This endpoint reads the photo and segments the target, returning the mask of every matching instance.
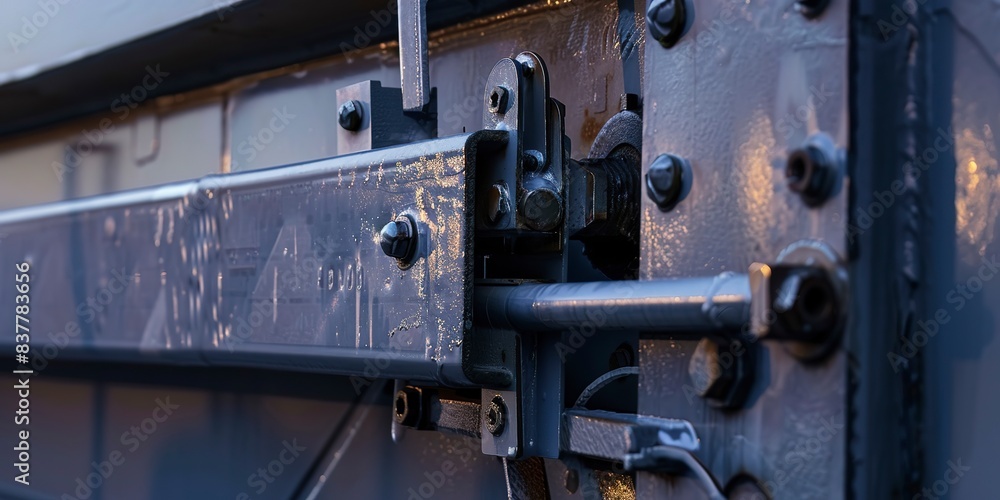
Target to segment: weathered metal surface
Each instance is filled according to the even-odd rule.
[[[403,93],[403,110],[414,112],[421,111],[430,101],[430,77],[428,71],[427,0],[402,0],[398,6],[399,16],[400,60],[401,86]]]
[[[670,50],[650,42],[645,46],[643,163],[646,170],[659,154],[672,153],[691,161],[693,179],[690,194],[669,213],[662,213],[649,198],[643,200],[641,264],[640,280],[724,272],[746,272],[752,262],[772,262],[782,249],[799,239],[815,239],[827,242],[843,258],[845,254],[847,183],[818,209],[809,209],[786,185],[784,169],[787,153],[817,131],[829,134],[839,147],[847,147],[848,2],[833,2],[821,17],[810,21],[796,12],[791,2],[731,2],[696,0],[687,14],[692,20],[688,31]],[[792,358],[782,346],[763,341],[766,352],[746,409],[730,413],[712,408],[688,391],[687,361],[696,343],[669,338],[669,332],[650,333],[641,340],[639,413],[690,420],[703,438],[697,456],[723,485],[739,473],[751,474],[772,488],[775,498],[836,498],[844,495],[846,432],[844,426],[847,376],[842,351],[819,364],[806,365]],[[695,486],[640,472],[636,490],[639,497],[699,495]],[[800,462],[789,462],[789,453],[802,449],[811,446]],[[725,354],[740,357],[745,351]]]
[[[345,418],[342,409],[308,405],[288,387],[318,386],[318,399],[340,398],[326,390],[328,378],[285,383],[262,376],[249,381],[251,385],[270,386],[284,397],[255,398],[244,388],[229,393],[226,377],[243,379],[244,370],[169,370],[133,380],[136,370],[115,364],[99,365],[142,387],[121,398],[101,399],[100,393],[120,386],[91,380],[93,363],[61,391],[41,388],[38,397],[47,399],[37,429],[50,437],[31,464],[40,477],[66,480],[42,492],[57,495],[74,488],[73,481],[93,471],[90,461],[101,462],[118,446],[120,433],[146,416],[142,407],[106,426],[108,415],[143,398],[155,399],[165,387],[150,383],[151,377],[172,385],[182,374],[199,373],[217,385],[190,380],[184,385],[197,403],[181,402],[193,411],[176,420],[182,428],[151,439],[92,498],[171,498],[203,494],[226,499],[245,491],[252,498],[284,498],[293,491],[302,496],[320,484],[318,498],[396,498],[433,491],[440,498],[503,497],[503,475],[496,458],[482,455],[479,441],[449,439],[431,431],[410,433],[398,444],[388,442],[389,402],[380,399],[370,413],[356,412]],[[176,166],[202,165],[233,172],[322,159],[337,154],[336,89],[367,79],[395,81],[399,78],[395,43],[372,44],[343,56],[258,75],[205,91],[213,100],[189,94],[152,101],[161,115],[206,113],[215,115],[175,125],[187,133],[160,137],[160,160],[139,170],[121,155],[100,158],[110,179],[127,178],[128,183],[88,184],[89,195],[190,177],[201,173],[177,174]],[[479,129],[485,73],[498,59],[534,49],[545,59],[552,77],[552,95],[566,103],[567,129],[575,158],[585,157],[600,126],[617,111],[618,96],[626,85],[621,70],[625,51],[637,66],[643,31],[629,30],[629,41],[620,43],[614,28],[618,17],[614,2],[543,2],[430,34],[432,84],[439,89],[441,136]],[[24,175],[49,176],[35,184],[5,183],[0,192],[20,195],[7,206],[37,203],[43,196],[35,185],[59,188],[58,180],[43,167],[63,158],[64,143],[97,126],[97,120],[68,124],[50,133],[5,140],[0,155],[5,170],[25,165]],[[305,427],[300,444],[327,455],[302,483],[299,472],[312,463],[311,455],[291,467],[260,495],[246,477],[275,459],[280,439],[293,438]],[[272,64],[281,48],[265,37],[270,53],[249,45],[251,36],[234,36],[237,26],[231,23],[219,34],[251,53],[254,62]],[[599,474],[600,489],[626,499],[634,486],[628,475]],[[330,18],[314,10],[300,9],[318,19],[324,42],[309,47],[318,51],[336,49],[342,40],[330,38]],[[110,82],[106,65],[99,71],[74,69],[58,74],[78,92],[84,90],[83,71]],[[297,10],[280,1],[267,13],[293,30],[304,26],[288,19]],[[217,163],[206,164],[179,157],[190,150],[223,152]],[[549,356],[544,367],[562,369],[553,344],[530,347]],[[179,60],[202,62],[158,38],[151,43],[171,50]],[[271,119],[284,110],[295,117],[280,131],[271,128]],[[114,91],[134,85],[135,73],[122,68]],[[213,71],[200,74],[223,79],[234,72],[216,72],[221,51],[207,58]],[[476,7],[468,3],[439,2],[458,15]],[[133,115],[120,121],[110,114],[128,142]],[[436,488],[427,477],[453,471],[445,485]],[[561,404],[561,395],[545,390],[545,405]],[[558,413],[549,412],[557,421],[534,426],[544,432],[558,426]],[[218,469],[221,463],[225,470],[213,477],[202,477],[198,471]],[[384,5],[357,3],[363,15]],[[146,44],[141,59],[158,57]],[[222,48],[199,38],[195,46]],[[351,19],[349,29],[371,21]],[[373,232],[386,221],[369,220]],[[98,97],[103,110],[113,97]],[[591,339],[587,347],[604,345],[602,339]],[[17,486],[8,477],[3,492]],[[386,469],[392,471],[394,481],[384,481]],[[356,389],[347,383],[345,399]],[[430,17],[431,28],[444,17]],[[182,482],[171,470],[186,474]],[[76,443],[78,453],[65,452]],[[95,173],[87,164],[81,172]],[[181,67],[164,64],[164,70]],[[586,369],[603,369],[596,363]]]
[[[462,340],[471,318],[468,213],[465,209],[471,182],[465,175],[481,144],[504,144],[503,132],[459,136],[287,167],[208,177],[201,180],[4,212],[0,217],[3,260],[30,263],[34,331],[55,332],[49,346],[37,348],[36,364],[55,357],[93,357],[99,359],[193,361],[363,375],[362,382],[391,376],[457,384],[469,383],[462,369]],[[417,223],[420,245],[414,265],[404,271],[378,247],[378,229],[399,214],[409,214]],[[14,304],[13,287],[2,295]],[[13,324],[13,308],[2,314]]]

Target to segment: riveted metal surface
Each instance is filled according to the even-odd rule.
[[[662,213],[648,197],[643,197],[640,279],[710,275],[725,271],[744,273],[753,261],[772,262],[784,247],[804,238],[825,241],[843,258],[846,245],[846,180],[823,206],[811,210],[785,186],[784,166],[788,151],[818,132],[826,132],[840,148],[847,147],[848,1],[834,1],[820,18],[810,21],[795,12],[793,2],[724,2],[720,0],[693,0],[691,29],[669,50],[651,42],[645,45],[643,166],[645,172],[656,157],[667,152],[690,160],[693,176],[690,194],[669,213]],[[844,475],[846,373],[844,354],[839,351],[819,364],[804,365],[767,340],[746,409],[730,412],[713,409],[686,389],[687,363],[696,342],[671,339],[668,332],[650,332],[641,339],[639,413],[690,420],[703,438],[698,457],[723,485],[741,471],[773,486],[774,498],[834,498],[843,496]],[[637,496],[654,498],[672,493],[685,497],[700,494],[690,483],[673,483],[655,475],[640,473],[637,479]],[[811,446],[799,464],[786,461],[789,452],[802,449],[807,443]],[[747,355],[738,349],[721,355]]]

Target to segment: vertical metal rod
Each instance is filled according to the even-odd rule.
[[[399,44],[401,83],[404,111],[420,111],[430,102],[430,84],[428,70],[426,8],[426,0],[401,0],[399,4]]]

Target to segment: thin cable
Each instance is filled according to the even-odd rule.
[[[586,404],[593,395],[608,384],[613,381],[627,376],[639,374],[639,367],[624,367],[609,371],[596,379],[582,391],[575,403],[573,407],[582,408]]]

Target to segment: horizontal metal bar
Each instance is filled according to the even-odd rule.
[[[715,331],[740,328],[749,321],[751,296],[748,275],[725,273],[714,277],[645,281],[627,281],[545,284],[525,284],[514,286],[477,286],[475,290],[475,319],[480,325],[528,331],[565,330],[575,328],[589,328],[597,330],[628,330],[694,332]]]
[[[401,378],[473,386],[462,364],[462,342],[471,314],[471,261],[466,258],[472,241],[466,175],[480,148],[503,147],[507,134],[490,130],[270,169],[211,176],[192,181],[0,213],[0,262],[29,264],[23,292],[12,286],[0,288],[0,321],[15,324],[15,304],[28,304],[16,313],[30,319],[32,365],[38,370],[61,359],[239,366],[356,375],[363,386],[376,378]],[[411,267],[403,270],[379,248],[379,228],[403,212],[416,220],[418,253]],[[0,349],[16,341],[12,334],[0,337]]]

